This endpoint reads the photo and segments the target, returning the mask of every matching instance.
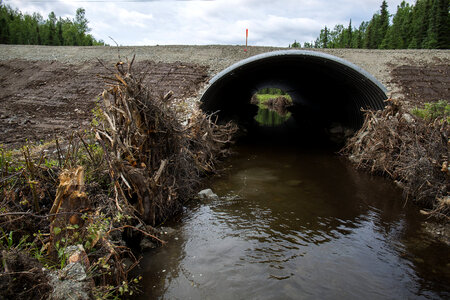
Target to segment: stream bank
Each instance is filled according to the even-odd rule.
[[[92,182],[86,185],[87,195],[92,201],[91,212],[99,213],[89,221],[100,228],[94,228],[94,234],[89,242],[95,241],[102,251],[88,247],[99,256],[89,256],[95,267],[102,267],[100,276],[105,277],[95,279],[106,281],[109,264],[102,264],[101,258],[111,254],[107,241],[112,241],[119,247],[125,247],[121,233],[129,230],[122,225],[131,226],[148,234],[156,234],[151,227],[143,227],[135,218],[132,224],[116,223],[116,216],[119,222],[127,222],[127,215],[116,214],[106,217],[100,213],[105,211],[114,212],[123,203],[107,196],[113,194],[107,166],[98,167],[105,162],[101,145],[94,143],[93,136],[76,138],[76,134],[69,134],[69,138],[78,140],[71,146],[63,148],[61,154],[77,154],[69,158],[62,156],[58,158],[48,157],[44,146],[38,150],[33,164],[25,158],[20,159],[20,169],[9,170],[9,161],[2,158],[2,177],[2,188],[11,183],[14,188],[2,190],[2,206],[1,223],[6,232],[2,236],[2,249],[7,248],[14,253],[22,244],[22,237],[41,228],[42,234],[31,237],[33,243],[25,245],[25,249],[34,255],[45,254],[46,248],[41,247],[50,242],[49,237],[60,230],[49,230],[48,214],[56,195],[56,190],[59,184],[58,176],[68,161],[67,167],[74,167],[80,160],[91,167],[86,178]],[[7,146],[22,145],[29,138],[38,144],[44,143],[53,137],[55,126],[64,133],[67,128],[87,129],[92,118],[90,111],[95,105],[95,99],[99,94],[97,80],[85,80],[93,77],[99,65],[79,61],[75,68],[71,63],[72,59],[66,57],[67,49],[61,48],[30,47],[27,55],[21,56],[20,52],[13,49],[26,47],[9,47],[10,51],[2,52],[2,62],[0,66],[0,74],[2,81],[1,103],[5,104],[0,116],[0,126],[3,133],[10,132],[0,138]],[[2,270],[1,276],[16,283],[17,291],[25,286],[20,283],[31,278],[37,279],[32,286],[26,285],[27,289],[23,293],[11,295],[28,299],[32,296],[39,297],[36,287],[42,287],[42,293],[48,292],[48,287],[40,281],[46,276],[39,272],[40,265],[29,256],[24,256],[30,264],[18,264],[25,258],[20,255],[10,256],[2,251],[1,258],[7,261]],[[181,70],[186,69],[196,73],[186,84],[187,89],[182,88],[177,96],[184,93],[192,95],[207,78],[205,66],[188,65],[180,63],[163,63],[159,65],[164,72],[155,75],[160,77],[172,76],[174,86],[179,82],[175,79],[185,75]],[[32,49],[47,53],[54,51],[64,57],[64,62],[52,61],[56,59],[49,56],[42,61]],[[128,283],[116,282],[111,291],[118,293],[129,292]],[[430,84],[437,78],[440,84],[450,77],[432,74],[429,78]],[[48,118],[55,112],[52,100],[58,104],[58,119]],[[181,106],[190,110],[192,102],[180,101]],[[11,52],[18,53],[20,61],[10,60]],[[114,255],[113,262],[122,265],[122,257]],[[19,269],[13,269],[9,261],[16,259]],[[71,48],[72,53],[86,53],[78,48]],[[33,208],[35,200],[39,200],[40,209]],[[403,63],[407,62],[408,53],[400,59]],[[9,228],[13,231],[19,230],[21,234],[10,234]],[[55,146],[46,144],[52,148],[52,154],[57,153]],[[92,171],[99,171],[98,177],[92,177]],[[359,57],[365,57],[368,52],[361,51]],[[446,61],[446,52],[438,52]],[[421,86],[412,86],[413,91],[420,90]],[[75,228],[66,228],[68,233],[76,231]],[[384,52],[378,52],[377,57],[385,57]],[[5,202],[12,203],[11,207],[5,208]],[[106,231],[100,226],[113,226]],[[105,295],[110,292],[108,285],[104,291]],[[64,253],[59,258],[61,263],[65,258]],[[64,94],[70,94],[69,98],[64,98]],[[13,138],[7,135],[14,132]],[[443,83],[440,89],[447,87]],[[31,60],[23,60],[24,56]],[[105,49],[95,49],[101,52]],[[109,239],[104,239],[106,233]],[[127,268],[132,265],[127,262]]]

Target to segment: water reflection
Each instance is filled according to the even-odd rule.
[[[221,196],[221,200],[190,203],[180,222],[173,224],[179,231],[166,246],[151,253],[142,261],[145,290],[144,299],[162,298],[169,299],[227,299],[256,298],[260,299],[339,298],[396,299],[401,298],[444,298],[450,296],[448,285],[449,279],[449,248],[426,240],[420,229],[419,216],[414,208],[404,204],[397,189],[380,178],[373,178],[357,172],[336,157],[325,153],[301,152],[297,149],[265,147],[261,149],[241,147],[238,157],[233,158],[229,171],[212,182],[212,188]]]
[[[268,108],[263,108],[259,107],[258,110],[257,115],[253,118],[261,125],[262,125],[270,127],[275,127],[281,125],[285,122],[291,117],[291,113],[287,111],[287,113],[282,115],[278,113],[274,110],[272,110]]]

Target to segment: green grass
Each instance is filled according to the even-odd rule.
[[[256,94],[256,96],[259,102],[259,104],[258,106],[263,109],[265,109],[264,103],[270,99],[274,99],[279,97],[282,96],[286,98],[291,102],[292,102],[292,97],[291,99],[290,95],[284,95],[278,94],[280,95],[268,94]]]
[[[439,100],[441,101],[430,103],[425,103],[424,108],[420,109],[416,107],[410,112],[414,115],[428,121],[432,121],[436,119],[448,120],[446,121],[450,124],[450,104],[445,100]]]

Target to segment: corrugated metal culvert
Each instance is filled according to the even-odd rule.
[[[387,89],[370,74],[361,68],[349,62],[337,57],[319,52],[300,50],[282,50],[254,56],[239,62],[222,71],[210,80],[210,85],[201,98],[202,109],[208,112],[217,112],[222,119],[233,119],[239,122],[245,122],[254,117],[254,105],[250,104],[251,96],[260,89],[266,87],[280,88],[291,96],[294,104],[292,110],[294,119],[311,118],[318,124],[324,124],[339,123],[356,129],[361,126],[363,119],[361,109],[383,109]]]

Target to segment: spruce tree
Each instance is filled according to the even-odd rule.
[[[376,34],[374,47],[377,48],[381,48],[382,46],[383,40],[384,40],[389,27],[389,13],[387,9],[388,8],[387,1],[383,0],[380,11],[380,13],[377,26],[376,27]]]
[[[438,0],[438,13],[436,17],[438,21],[436,25],[437,35],[436,33],[437,39],[436,48],[441,49],[450,49],[450,16],[449,12],[450,8],[450,0]]]
[[[346,48],[351,48],[352,46],[352,40],[353,36],[352,31],[352,23],[351,18],[349,24],[347,31],[347,39]]]
[[[428,48],[433,49],[433,48],[446,49],[450,48],[450,18],[449,11],[450,0],[417,0],[415,5],[410,5],[404,1],[399,5],[390,25],[387,2],[383,1],[378,12],[373,15],[372,19],[368,22],[362,22],[358,29],[353,29],[350,21],[349,25],[346,29],[341,25],[336,25],[330,33],[326,36],[327,27],[321,30],[320,34],[316,41],[315,45],[319,47],[335,48],[340,47],[365,48],[374,49]]]
[[[382,48],[393,49],[399,49],[406,48],[409,43],[410,27],[410,20],[411,8],[409,4],[404,1],[397,7],[397,11],[393,18],[392,25],[388,29],[387,33],[383,41]]]

